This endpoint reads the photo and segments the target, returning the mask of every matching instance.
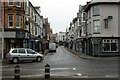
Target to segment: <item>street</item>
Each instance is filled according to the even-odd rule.
[[[92,60],[82,59],[77,57],[68,51],[62,46],[60,47],[58,47],[56,53],[52,52],[47,54],[42,62],[24,62],[19,64],[21,72],[20,70],[20,76],[23,77],[31,77],[44,76],[45,72],[44,74],[44,66],[48,63],[50,66],[50,75],[53,76],[60,76],[77,77],[87,77],[85,78],[90,77],[118,77],[118,61],[106,60]],[[16,64],[9,64],[3,63],[2,66],[2,77],[5,78],[10,78],[14,77],[14,68]]]

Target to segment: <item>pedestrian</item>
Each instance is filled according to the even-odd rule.
[[[42,54],[44,54],[44,48],[42,46]]]

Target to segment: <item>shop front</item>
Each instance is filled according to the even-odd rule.
[[[120,47],[119,43],[120,45],[120,40],[117,38],[91,38],[89,42],[89,46],[90,45],[88,49],[89,49],[89,51],[90,55],[99,57],[104,56],[119,56],[120,54]]]

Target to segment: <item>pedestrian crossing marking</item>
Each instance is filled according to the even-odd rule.
[[[76,68],[73,68],[73,70],[76,70]]]

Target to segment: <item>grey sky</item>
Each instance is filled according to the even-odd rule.
[[[54,33],[61,31],[66,31],[66,27],[67,28],[69,27],[69,23],[71,22],[73,18],[77,16],[77,13],[79,8],[79,4],[85,5],[87,1],[92,1],[90,0],[30,0],[33,5],[36,6],[41,6],[41,15],[43,15],[45,19],[47,16],[49,19],[50,24],[52,29],[53,29],[53,33]]]

